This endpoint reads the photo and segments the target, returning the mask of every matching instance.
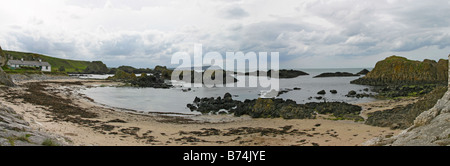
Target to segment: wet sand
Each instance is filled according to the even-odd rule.
[[[70,79],[41,82],[28,81],[19,83],[19,87],[11,88],[0,88],[0,102],[24,115],[24,119],[29,122],[33,128],[42,130],[65,137],[68,145],[83,146],[149,146],[153,145],[162,146],[289,146],[360,146],[365,142],[375,137],[390,137],[398,134],[402,130],[392,130],[385,128],[366,125],[362,123],[344,120],[337,121],[327,120],[327,116],[319,115],[317,119],[297,120],[285,120],[280,118],[270,119],[254,119],[247,116],[237,117],[230,115],[210,115],[170,116],[158,113],[140,113],[135,111],[109,107],[102,105],[79,93],[80,89],[92,86],[116,86],[122,83],[99,80]],[[371,111],[394,107],[396,105],[408,103],[414,101],[394,101],[386,100],[361,104],[363,111],[361,116]],[[39,94],[34,96],[29,93],[31,92]]]

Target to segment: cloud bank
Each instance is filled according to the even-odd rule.
[[[317,0],[250,1],[200,0],[196,1],[166,0],[145,1],[103,0],[94,1],[82,0],[46,0],[37,2],[28,0],[5,1],[0,8],[0,44],[3,49],[41,53],[57,57],[84,60],[103,60],[108,66],[131,65],[138,67],[152,67],[159,64],[170,66],[170,60],[173,54],[179,51],[192,53],[195,43],[203,44],[203,52],[216,51],[225,55],[226,51],[261,52],[280,52],[280,66],[289,68],[358,67],[371,67],[378,61],[395,54],[418,60],[446,58],[450,51],[450,1],[446,0],[423,1],[415,0],[335,0],[331,1]]]

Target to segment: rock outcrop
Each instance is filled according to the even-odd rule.
[[[16,85],[12,82],[10,77],[5,73],[1,67],[3,67],[3,65],[6,65],[7,58],[0,46],[0,84],[2,84],[8,86],[14,86]]]
[[[448,90],[444,96],[438,101],[434,107],[429,110],[422,113],[414,120],[414,125],[407,129],[403,132],[395,137],[389,138],[377,138],[365,143],[368,145],[381,145],[404,146],[450,146],[450,90]],[[449,86],[450,85],[450,81],[448,81]]]
[[[2,66],[6,65],[7,59],[6,55],[3,51],[0,45],[0,66]]]
[[[15,86],[15,85],[9,76],[9,75],[4,72],[2,68],[0,68],[0,85],[11,86],[9,87],[14,86]]]
[[[355,74],[354,74],[346,72],[336,72],[334,73],[323,73],[314,77],[315,78],[331,77],[356,77],[361,75]]]
[[[378,86],[381,85],[388,85],[393,84],[397,85],[410,84],[446,84],[448,79],[448,60],[441,59],[437,62],[432,60],[424,60],[423,62],[410,60],[406,58],[397,56],[391,56],[382,61],[378,62],[373,70],[364,77],[353,81],[351,83],[357,84]]]
[[[62,137],[57,136],[35,129],[31,127],[29,122],[25,121],[22,115],[18,114],[15,110],[0,103],[0,146],[38,146],[42,145],[47,146],[68,145],[67,144]]]
[[[366,69],[364,69],[362,70],[356,74],[360,75],[367,75],[370,71]]]
[[[270,70],[266,72],[267,71],[258,71],[244,73],[246,74],[244,75],[261,76],[274,77],[284,79],[295,78],[301,76],[310,75],[307,73],[302,71],[296,70],[290,69],[292,70],[281,69],[283,70],[273,71],[275,70]],[[272,73],[277,74],[278,74],[278,77],[274,76],[272,76]],[[238,74],[243,74],[241,73],[235,73]]]

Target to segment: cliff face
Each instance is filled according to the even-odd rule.
[[[397,56],[391,56],[382,61],[378,62],[373,70],[366,75],[366,76],[351,82],[355,84],[372,85],[385,85],[394,84],[398,85],[405,84],[410,84],[435,83],[446,84],[448,79],[448,60],[444,60],[442,59],[437,62],[432,60],[424,60],[423,62],[410,60],[406,58]]]
[[[390,138],[377,138],[370,141],[365,144],[368,145],[382,145],[405,146],[450,146],[450,89],[449,89],[443,97],[438,101],[434,107],[429,110],[422,113],[414,120],[414,125],[406,130],[401,134],[397,136]],[[450,79],[448,80],[448,84],[450,88]],[[447,69],[447,73],[449,73],[448,68]]]

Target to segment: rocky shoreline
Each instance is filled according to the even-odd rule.
[[[298,119],[286,120],[279,118],[260,119],[247,116],[237,117],[226,115],[176,116],[154,113],[141,113],[133,111],[106,107],[96,103],[82,94],[78,93],[78,89],[85,88],[89,86],[112,85],[119,85],[120,83],[108,81],[70,79],[68,80],[53,80],[18,83],[18,87],[12,88],[1,88],[0,102],[13,109],[22,116],[25,121],[29,123],[33,130],[39,130],[59,136],[63,142],[57,145],[199,145],[219,145],[223,146],[236,145],[279,145],[283,146],[292,145],[305,146],[358,145],[376,136],[389,136],[399,132],[399,130],[391,130],[386,128],[374,127],[351,121],[342,120],[338,121],[330,120],[327,115],[320,115],[315,119]],[[66,101],[66,104],[56,103],[50,100]],[[33,95],[27,96],[31,92],[41,95],[39,96]],[[66,109],[74,111],[59,112]],[[17,137],[21,137],[20,133]]]

